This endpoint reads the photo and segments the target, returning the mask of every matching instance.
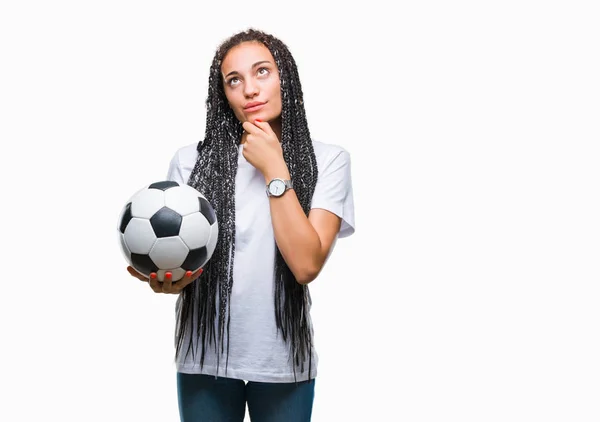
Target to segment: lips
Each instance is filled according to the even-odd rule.
[[[247,103],[244,107],[245,110],[248,110],[256,108],[265,104],[264,102],[249,102],[251,103]]]

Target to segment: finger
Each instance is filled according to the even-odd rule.
[[[187,271],[183,277],[179,280],[176,283],[172,293],[179,293],[193,281],[192,276],[192,271]]]
[[[189,271],[187,271],[182,279],[177,282],[177,286],[178,292],[182,291],[182,290],[194,281],[202,274],[203,270],[202,268],[195,272]]]
[[[258,126],[250,121],[246,121],[242,123],[242,126],[247,133],[250,134],[259,134],[262,132],[264,132],[263,129]]]
[[[276,135],[270,124],[268,122],[260,120],[261,119],[255,119],[254,124],[258,127],[263,131],[268,134],[276,137]]]
[[[162,284],[162,292],[165,293],[171,293],[173,289],[172,278],[172,274],[170,271],[166,271],[164,276],[164,280]]]
[[[150,286],[154,292],[158,293],[162,293],[162,288],[161,284],[158,280],[157,274],[153,271],[150,275],[149,282]]]
[[[148,279],[144,276],[135,270],[132,266],[128,266],[127,269],[128,272],[134,277],[142,281],[148,281]]]

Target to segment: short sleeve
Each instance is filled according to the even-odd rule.
[[[311,209],[318,208],[327,210],[335,214],[343,220],[337,237],[341,238],[349,236],[353,234],[355,230],[354,205],[351,172],[351,162],[349,153],[343,149],[334,153],[332,158],[328,158],[319,170],[318,178],[312,200],[311,205]]]
[[[184,185],[188,182],[183,179],[182,170],[179,157],[179,152],[178,150],[171,160],[169,166],[166,178],[166,180],[178,182],[180,185]]]

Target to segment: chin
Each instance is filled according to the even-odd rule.
[[[257,119],[259,119],[264,122],[270,122],[271,120],[271,118],[267,116],[265,116],[258,114],[254,114],[256,115],[249,116],[248,120],[252,121],[253,122]]]

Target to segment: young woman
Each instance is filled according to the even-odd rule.
[[[306,118],[300,81],[295,61],[284,43],[273,36],[257,30],[247,30],[231,37],[218,48],[210,70],[205,138],[202,142],[178,148],[170,164],[167,179],[189,184],[204,194],[215,209],[220,227],[217,247],[205,268],[174,283],[168,279],[161,284],[152,273],[149,283],[155,292],[180,294],[177,301],[176,356],[179,407],[182,421],[243,421],[246,403],[252,422],[310,421],[318,359],[315,349],[310,312],[311,301],[308,286],[319,274],[338,238],[354,233],[354,212],[349,153],[341,147],[311,139]],[[141,277],[129,267],[130,274]]]

